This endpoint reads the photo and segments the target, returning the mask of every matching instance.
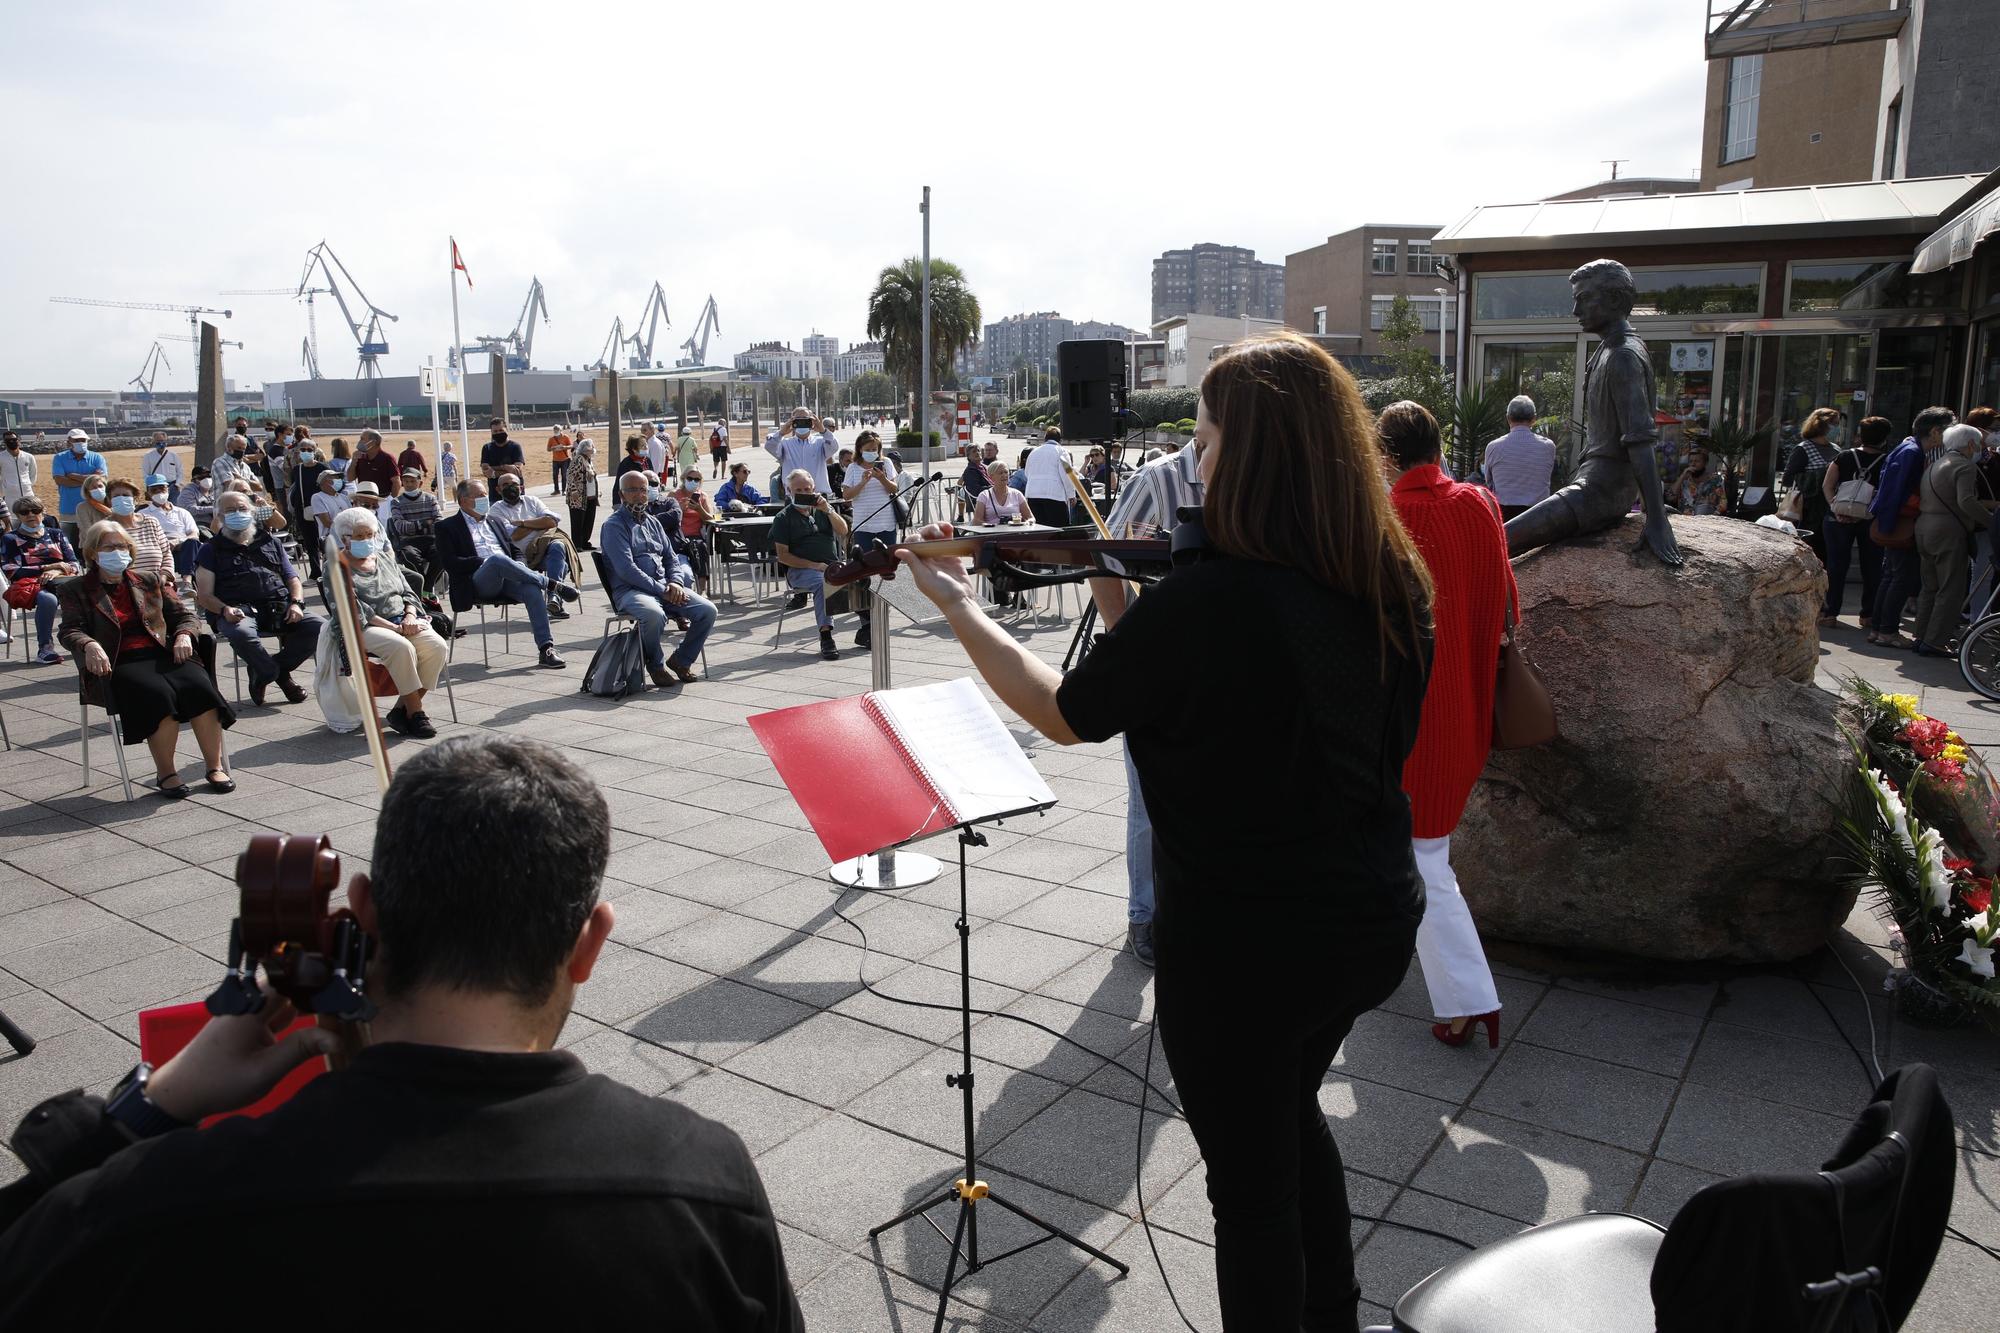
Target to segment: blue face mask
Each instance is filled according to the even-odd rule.
[[[795,427],[795,435],[801,439],[806,439],[810,437],[811,431],[809,427],[803,426]]]
[[[113,513],[120,516],[131,516],[137,508],[131,496],[122,494],[111,500],[111,508]]]
[[[98,552],[95,558],[98,566],[105,574],[116,575],[122,574],[130,565],[132,561],[131,553],[121,549],[111,549]]]
[[[331,483],[331,488],[334,493],[341,493],[345,488],[345,482],[343,478],[336,476]]]
[[[349,551],[352,557],[358,560],[364,560],[372,557],[376,553],[377,543],[374,539],[354,539],[349,544]]]
[[[234,532],[241,532],[249,529],[253,526],[254,520],[253,516],[248,510],[236,510],[223,516],[222,523],[225,529]]]
[[[38,534],[43,530],[43,526],[38,520],[30,519],[18,519],[16,524],[17,529],[24,534]]]
[[[490,502],[487,498],[482,496],[476,499],[474,503],[474,509],[475,513],[481,516],[485,516],[488,512],[490,508]]]

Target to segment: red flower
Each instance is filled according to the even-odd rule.
[[[1943,864],[1947,871],[1955,873],[1961,872],[1971,869],[1973,864],[1969,859],[1947,856],[1943,860]]]
[[[1911,748],[1921,760],[1935,759],[1948,741],[1950,730],[1945,724],[1933,718],[1920,717],[1909,722],[1904,728],[1899,738]]]
[[[1961,886],[1960,895],[1962,900],[1968,908],[1975,912],[1983,913],[1989,910],[1992,902],[1992,881],[1988,879],[1980,879],[1970,886]]]
[[[1933,778],[1952,786],[1962,786],[1964,779],[1962,766],[1952,759],[1933,758],[1922,765],[1924,772]]]

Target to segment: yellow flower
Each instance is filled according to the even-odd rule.
[[[1965,762],[1968,757],[1968,752],[1962,744],[1947,744],[1942,751],[1943,757],[1961,763]]]
[[[1912,720],[1920,716],[1917,697],[1907,694],[1888,694],[1883,696],[1883,701],[1892,708],[1905,720]]]

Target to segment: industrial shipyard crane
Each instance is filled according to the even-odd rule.
[[[327,283],[325,290],[334,296],[356,342],[358,355],[357,377],[374,379],[382,376],[378,358],[390,351],[379,322],[383,319],[396,321],[397,317],[374,305],[326,242],[323,240],[309,251],[297,290],[298,296],[305,297],[316,268]],[[366,310],[368,320],[365,326],[356,320],[336,275],[336,269]]]
[[[693,335],[681,345],[690,355],[680,360],[676,364],[683,368],[705,366],[708,343],[711,334],[719,331],[719,317],[716,303],[712,293],[708,298],[699,318]]]
[[[659,323],[664,318],[668,327],[672,326],[662,285],[656,280],[634,328],[635,332],[630,340],[637,353],[630,363],[630,369],[650,369],[654,367],[653,352]]]
[[[143,402],[150,404],[153,398],[153,383],[160,368],[172,369],[166,357],[161,343],[156,339],[152,344],[140,371],[129,383],[137,388]]]
[[[623,355],[623,348],[634,340],[625,334],[621,316],[615,319],[606,343],[598,359],[586,368],[592,370],[608,370],[617,368],[617,362]]]
[[[334,294],[332,288],[300,286],[262,289],[230,289],[219,294],[228,295],[283,296],[305,300],[308,316],[308,331],[303,363],[311,379],[323,378],[318,369],[315,297],[320,294]]]
[[[184,304],[120,301],[67,297],[51,297],[51,302],[87,306],[136,310],[169,311],[184,314],[189,320],[191,340],[198,343],[199,337],[200,316],[207,314],[218,314],[226,318],[232,317],[232,312],[226,309],[220,310]]]
[[[531,279],[531,286],[515,328],[507,335],[479,335],[473,344],[455,350],[453,358],[455,365],[460,354],[495,353],[502,355],[505,371],[518,372],[531,369],[532,349],[535,333],[535,316],[538,312],[543,323],[550,322],[543,286],[536,277]]]
[[[158,340],[198,344],[198,339],[188,335],[176,334],[157,335]],[[240,341],[234,341],[218,338],[218,345],[225,348],[230,347],[240,349],[245,345]]]

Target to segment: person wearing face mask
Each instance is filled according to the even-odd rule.
[[[307,541],[312,576],[316,581],[320,578],[324,543],[332,531],[333,518],[351,505],[345,493],[346,485],[345,478],[331,469],[322,470],[318,478],[318,489],[311,502],[308,511],[314,524]]]
[[[625,473],[635,471],[643,473],[648,470],[648,463],[646,441],[634,434],[626,439],[624,456],[618,463],[614,476],[620,479]]]
[[[258,523],[249,495],[233,490],[219,498],[216,538],[199,549],[195,559],[195,601],[220,639],[227,641],[249,670],[249,697],[256,706],[265,706],[268,688],[275,682],[289,703],[303,702],[306,693],[290,673],[313,658],[324,620],[306,613],[301,580],[277,536]],[[275,657],[263,644],[264,637],[277,638],[279,647]]]
[[[375,514],[364,509],[345,509],[336,517],[332,534],[349,575],[359,611],[366,652],[383,662],[400,696],[383,721],[403,734],[417,738],[433,738],[437,732],[422,707],[427,694],[435,688],[448,659],[448,646],[432,627],[420,601],[396,562],[388,555]],[[352,663],[337,620],[331,630],[345,660]],[[365,671],[355,667],[350,680],[366,681]]]
[[[71,429],[67,435],[66,449],[54,458],[50,471],[58,488],[60,525],[73,546],[80,543],[79,508],[84,502],[85,484],[93,477],[102,479],[108,476],[108,467],[102,455],[89,448],[89,436],[82,429]]]
[[[180,799],[191,793],[176,771],[175,749],[181,723],[190,724],[197,738],[210,791],[229,792],[236,788],[222,757],[222,733],[236,718],[196,654],[197,616],[175,593],[170,581],[132,567],[135,553],[128,531],[115,522],[101,522],[87,529],[82,550],[85,574],[63,583],[57,591],[61,616],[58,638],[83,664],[85,694],[101,705],[115,709],[124,745],[146,743],[154,761],[159,796]]]
[[[445,569],[453,612],[461,617],[478,603],[511,600],[522,604],[539,650],[538,667],[561,670],[566,664],[556,652],[547,609],[551,593],[571,603],[581,595],[571,582],[554,580],[526,566],[513,556],[509,530],[492,512],[484,482],[467,477],[456,488],[457,511],[438,522],[435,531],[438,563]]]
[[[391,499],[386,519],[386,529],[400,563],[422,572],[422,590],[428,595],[443,572],[436,560],[435,528],[441,514],[435,497],[423,487],[423,474],[414,468],[401,473],[401,490]]]
[[[162,475],[149,475],[146,479],[146,502],[140,512],[150,517],[158,524],[167,543],[175,573],[181,576],[192,576],[194,561],[200,542],[193,516],[172,502],[169,481]]]
[[[673,535],[649,510],[650,495],[642,474],[632,473],[619,478],[620,506],[604,523],[601,541],[609,580],[607,591],[616,609],[638,620],[643,657],[650,677],[656,687],[699,680],[693,668],[716,619],[716,607],[694,590],[695,569],[676,546]],[[666,619],[680,620],[688,632],[671,658],[666,656],[662,639]]]
[[[153,516],[141,511],[138,501],[140,493],[137,484],[121,479],[110,482],[106,490],[105,506],[108,518],[126,531],[132,542],[135,554],[132,567],[139,572],[152,574],[171,585],[176,577],[172,554],[163,529]]]
[[[572,540],[580,551],[592,550],[600,482],[596,467],[594,443],[589,436],[580,434],[575,441],[572,458],[566,466],[564,489],[566,503],[570,513]]]
[[[183,476],[182,465],[178,456],[169,445],[165,431],[155,431],[151,445],[142,459],[141,470],[144,475],[161,477],[169,483],[178,485]]]
[[[788,477],[793,470],[804,470],[817,487],[826,476],[828,463],[836,458],[839,446],[833,435],[815,432],[812,416],[805,408],[794,410],[789,429],[783,432],[773,431],[765,443],[765,449],[777,460],[779,476]]]
[[[489,506],[489,513],[507,532],[512,553],[527,567],[540,570],[551,581],[545,609],[551,619],[566,619],[568,614],[554,590],[570,579],[569,549],[559,538],[559,520],[529,491],[522,476],[512,470],[504,470],[497,479],[498,500]]]
[[[22,498],[34,495],[37,475],[37,466],[34,456],[22,446],[17,432],[9,428],[0,439],[0,502],[9,507]]]
[[[286,493],[288,506],[294,514],[303,519],[310,518],[312,501],[319,493],[320,477],[328,470],[313,440],[306,437],[298,440],[289,452],[290,471]]]
[[[211,475],[218,492],[229,482],[239,478],[248,479],[254,474],[247,456],[248,438],[239,434],[232,434],[225,442],[224,452],[213,460]]]
[[[852,547],[857,551],[894,546],[899,529],[896,500],[901,478],[884,456],[878,434],[865,430],[856,439],[854,460],[845,467],[840,493],[850,504]],[[850,586],[860,589],[849,597],[861,621],[854,640],[856,647],[865,650],[871,647],[871,622],[868,604],[869,579]]]
[[[707,525],[720,521],[721,516],[713,500],[704,489],[705,481],[698,466],[684,468],[680,485],[671,495],[680,510],[679,542],[676,549],[687,559],[694,572],[696,590],[706,596],[710,571],[711,549]]]
[[[489,420],[489,440],[481,449],[480,462],[482,475],[490,485],[503,468],[512,467],[523,474],[525,470],[525,458],[521,446],[510,439],[504,418],[494,417]]]
[[[1986,524],[1987,512],[1978,499],[1978,478],[1974,458],[1984,441],[1984,432],[1971,425],[1957,424],[1944,431],[1942,447],[1917,483],[1920,506],[1914,532],[1921,590],[1916,611],[1916,653],[1921,656],[1950,656],[1965,598],[1969,567],[1968,540]]]
[[[837,558],[849,532],[848,524],[815,489],[813,478],[817,469],[795,468],[785,478],[791,504],[774,519],[770,532],[776,562],[786,569],[786,580],[797,598],[810,597],[820,640],[820,657],[829,661],[838,659],[825,597],[824,573]]]
[[[198,527],[210,527],[214,519],[214,483],[207,468],[195,467],[188,481],[174,495],[174,504],[190,513]]]
[[[82,572],[76,556],[61,527],[46,523],[42,502],[33,493],[16,500],[10,507],[11,527],[0,539],[0,572],[8,582],[8,604],[22,610],[34,609],[37,637],[38,663],[51,666],[64,660],[53,646],[53,631],[58,607],[56,595],[44,581],[70,577]]]

